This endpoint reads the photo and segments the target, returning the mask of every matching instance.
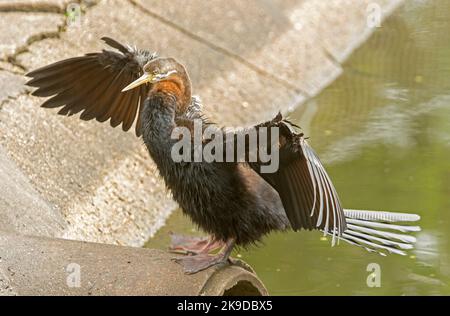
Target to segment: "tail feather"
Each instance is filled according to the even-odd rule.
[[[407,243],[415,243],[417,239],[413,236],[384,231],[368,228],[351,224],[347,224],[348,229],[350,229],[353,231],[357,231],[371,235],[373,235],[387,238],[388,239],[392,239]]]
[[[407,253],[394,247],[385,245],[378,244],[367,240],[366,239],[353,236],[347,233],[343,233],[343,240],[345,241],[350,240],[354,242],[354,244],[355,244],[367,250],[372,252],[374,251],[379,253],[383,255],[385,255],[385,253],[381,250],[385,250],[390,253],[394,253],[405,256],[406,254]]]
[[[344,212],[346,218],[363,220],[368,221],[372,221],[379,222],[377,221],[386,222],[414,222],[420,220],[420,216],[416,214],[402,213],[395,212],[375,211],[361,210],[357,210],[345,209]]]
[[[345,232],[350,235],[363,238],[368,241],[377,242],[384,245],[397,247],[401,249],[412,249],[413,247],[414,246],[410,243],[404,243],[395,241],[388,239],[377,237],[369,234],[363,233],[349,229]]]
[[[409,234],[420,231],[420,227],[408,224],[420,220],[420,216],[415,214],[353,210],[344,210],[344,214],[346,218],[347,228],[339,238],[349,243],[363,248],[370,252],[376,252],[382,255],[386,255],[386,253],[393,253],[401,255],[406,255],[405,250],[413,249],[416,238]],[[326,234],[332,235],[331,231]]]
[[[379,222],[371,222],[363,220],[351,219],[346,218],[347,223],[356,225],[361,226],[378,229],[381,230],[387,229],[388,230],[394,230],[402,232],[417,232],[421,230],[419,226],[398,225],[394,224],[390,224]]]

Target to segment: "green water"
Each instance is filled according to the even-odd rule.
[[[265,246],[235,253],[254,267],[272,295],[409,295],[450,294],[450,0],[407,1],[405,6],[387,20],[368,42],[354,53],[344,67],[344,74],[317,97],[290,114],[305,130],[326,166],[346,208],[415,212],[421,215],[422,232],[418,233],[417,248],[405,257],[394,255],[383,257],[344,243],[332,248],[329,241],[324,240],[319,233],[309,232],[274,234],[264,239]],[[186,218],[177,212],[172,215],[167,224],[149,243],[150,247],[166,248],[169,242],[167,232],[197,233]],[[368,287],[366,281],[369,274],[366,269],[371,262],[380,265],[381,286],[377,288]]]

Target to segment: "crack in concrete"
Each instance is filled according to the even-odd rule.
[[[28,92],[20,92],[18,95],[14,96],[8,96],[4,99],[2,100],[0,100],[0,111],[1,111],[4,105],[12,101],[14,101],[18,99],[20,97],[24,95],[28,94]]]
[[[228,57],[233,59],[249,68],[262,76],[267,77],[277,82],[282,85],[288,89],[293,91],[299,94],[302,94],[306,97],[310,97],[308,93],[302,89],[297,86],[293,84],[289,81],[279,77],[263,69],[256,65],[239,55],[221,46],[215,44],[193,33],[181,26],[165,18],[143,6],[139,3],[134,0],[128,0],[130,4],[131,4],[137,8],[141,11],[162,23],[178,31],[192,39],[200,43],[205,45],[211,49]]]
[[[17,75],[23,75],[26,73],[23,71],[18,71],[2,67],[1,65],[0,67],[0,71],[2,71]],[[11,64],[12,66],[16,66],[10,63],[8,64]]]
[[[22,65],[17,59],[20,55],[24,53],[29,52],[29,46],[30,46],[35,43],[41,41],[45,39],[56,38],[60,38],[61,30],[64,26],[60,26],[57,32],[45,32],[37,34],[32,36],[27,40],[26,44],[18,48],[14,53],[14,54],[7,56],[5,61],[20,69],[25,73],[28,70],[26,66]]]
[[[17,71],[0,66],[0,71],[4,71],[16,75],[25,75],[28,69],[17,60],[20,55],[29,51],[29,46],[42,40],[54,38],[60,39],[62,33],[64,33],[67,27],[67,19],[62,24],[58,26],[58,30],[53,32],[44,32],[30,36],[24,45],[17,48],[14,53],[0,59],[0,61],[7,63],[20,70],[21,71]],[[65,10],[56,5],[46,4],[38,4],[32,5],[22,4],[24,5],[10,4],[0,4],[0,12],[25,12],[56,13],[64,14]],[[0,112],[3,106],[9,102],[14,101],[21,97],[30,93],[31,89],[26,88],[26,90],[15,96],[9,96],[0,102]],[[95,2],[84,0],[76,1],[82,5],[84,4],[84,12],[98,4]]]
[[[36,13],[59,13],[61,14],[65,12],[65,9],[57,5],[49,3],[24,3],[20,4],[14,3],[2,3],[0,6],[0,12],[13,12]]]
[[[13,12],[36,13],[53,13],[64,14],[66,11],[66,7],[56,4],[45,2],[15,3],[2,2],[0,5],[0,12]],[[77,3],[81,5],[86,9],[96,5],[98,1],[92,0],[76,0],[66,3],[66,5],[74,3]]]
[[[26,73],[28,69],[17,60],[18,56],[29,51],[29,46],[37,42],[47,39],[55,38],[59,39],[61,38],[61,34],[65,32],[67,28],[67,20],[64,19],[63,23],[58,26],[58,30],[53,32],[44,32],[30,36],[24,45],[16,49],[14,53],[5,57],[0,60],[10,64],[16,67],[22,71],[21,73],[16,73],[22,75]],[[41,4],[29,5],[25,4],[21,5],[14,4],[2,4],[0,7],[0,12],[28,12],[53,13],[65,14],[65,9],[56,5],[46,4]],[[83,6],[83,11],[84,13],[96,5],[98,2],[86,0],[74,1]],[[0,69],[12,73],[16,72],[0,67]]]
[[[6,57],[3,61],[7,62],[16,67],[20,69],[25,73],[28,69],[17,60],[18,56],[24,53],[29,51],[28,47],[37,42],[41,41],[45,39],[54,38],[59,38],[63,28],[66,26],[64,24],[58,27],[58,31],[54,32],[45,32],[33,35],[29,37],[24,45],[20,47],[18,47],[14,53]]]

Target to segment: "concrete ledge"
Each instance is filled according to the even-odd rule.
[[[174,295],[179,296],[202,295],[268,295],[264,286],[246,264],[241,262],[237,265],[214,268],[192,275],[185,275],[180,266],[170,259],[175,255],[159,250],[136,248],[41,237],[27,236],[12,232],[0,232],[0,295]]]

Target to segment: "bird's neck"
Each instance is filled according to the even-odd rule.
[[[177,100],[175,96],[165,92],[155,91],[154,93],[150,94],[145,103],[142,115],[143,133],[147,131],[153,134],[161,134],[161,136],[166,136],[171,133],[175,125],[175,118],[177,110]]]
[[[175,120],[177,104],[176,98],[172,95],[165,92],[156,92],[149,95],[145,102],[144,108],[142,114],[142,133],[144,142],[148,149],[150,154],[157,164],[162,160],[167,159],[167,157],[170,153],[173,141],[171,137],[172,132],[175,127]]]
[[[171,97],[175,98],[175,111],[177,115],[183,114],[187,109],[190,103],[191,97],[191,88],[189,80],[181,77],[175,77],[168,80],[159,82],[154,84],[149,94],[150,98],[160,95]]]

